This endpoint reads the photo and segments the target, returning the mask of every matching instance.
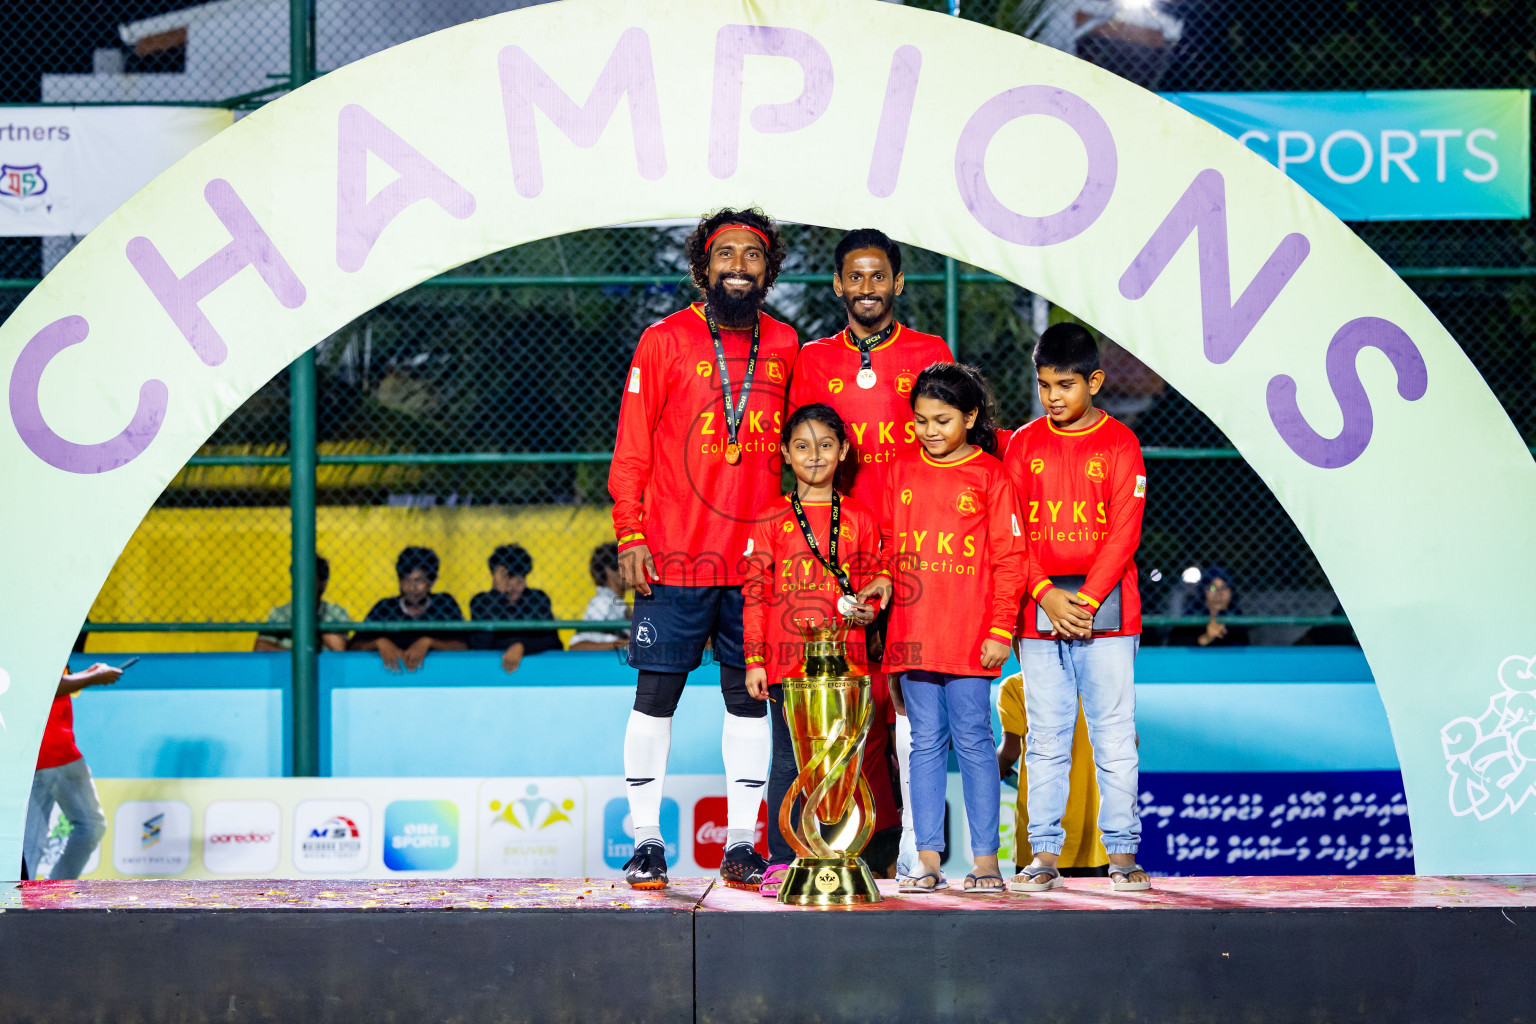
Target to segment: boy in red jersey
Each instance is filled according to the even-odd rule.
[[[794,330],[759,311],[784,260],[785,246],[775,225],[758,210],[723,210],[703,219],[685,242],[692,277],[704,300],[666,318],[642,333],[627,377],[609,480],[622,584],[636,591],[628,662],[639,670],[637,697],[626,730],[624,761],[636,848],[625,875],[636,888],[665,887],[668,869],[660,827],[662,791],[670,744],[671,721],[688,673],[700,665],[704,646],[712,639],[726,705],[722,750],[727,777],[727,838],[721,878],[755,889],[767,862],[751,848],[769,760],[770,740],[765,704],[747,694],[742,644],[743,552],[757,511],[780,492],[779,434],[783,426],[784,394],[799,341]]]
[[[847,310],[847,327],[831,336],[810,342],[800,350],[791,379],[789,408],[794,409],[819,402],[832,406],[846,424],[852,449],[841,476],[846,493],[872,509],[879,509],[890,463],[899,453],[917,448],[909,394],[918,374],[932,363],[952,361],[951,351],[943,338],[919,332],[896,322],[894,304],[904,287],[901,248],[879,229],[865,228],[847,232],[835,248],[833,288]],[[866,850],[866,859],[879,870],[890,863],[893,845],[901,845],[898,874],[909,875],[917,867],[907,784],[911,733],[904,715],[896,719],[896,743],[905,799],[900,823],[891,791],[886,730],[892,698],[885,673],[876,665],[871,672],[876,730],[872,730],[864,751],[863,770],[877,803],[876,833]],[[878,662],[888,622],[888,609],[868,628],[871,659]]]
[[[1025,757],[1028,779],[1029,842],[1035,858],[1008,886],[1017,891],[1039,891],[1063,884],[1056,864],[1063,845],[1073,733],[1080,699],[1093,750],[1100,793],[1099,826],[1109,858],[1112,887],[1118,891],[1150,889],[1149,875],[1135,862],[1140,836],[1133,666],[1142,624],[1134,554],[1139,544],[1147,479],[1139,443],[1130,429],[1092,404],[1105,379],[1093,335],[1077,324],[1062,322],[1043,332],[1032,355],[1045,415],[1015,432],[1004,460],[1022,502],[1028,539],[1028,597],[1021,612],[1019,658],[1023,671],[1028,728]],[[1118,628],[1095,627],[1095,614],[1117,588],[1121,607]],[[1074,590],[1059,586],[1052,578],[1083,577]],[[1037,629],[1037,605],[1049,619],[1050,630]]]

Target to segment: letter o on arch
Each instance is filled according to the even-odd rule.
[[[982,226],[1003,240],[1027,246],[1048,246],[1071,239],[1091,226],[1103,212],[1114,190],[1118,168],[1115,142],[1107,123],[1093,106],[1072,92],[1041,84],[1009,89],[983,104],[964,126],[956,149],[955,168],[957,184],[966,207]],[[1088,166],[1085,182],[1077,197],[1063,209],[1044,217],[1023,215],[1005,206],[992,191],[986,178],[985,159],[990,143],[1002,126],[1028,115],[1051,116],[1065,123],[1076,133],[1086,149]]]

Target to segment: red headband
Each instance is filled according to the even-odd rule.
[[[766,252],[771,249],[771,244],[766,234],[760,229],[744,223],[728,223],[716,229],[706,240],[705,247],[706,255],[708,254],[714,240],[723,232],[734,229],[741,229],[748,230],[761,239]]]

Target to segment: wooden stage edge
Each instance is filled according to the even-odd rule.
[[[661,893],[639,893],[609,879],[207,880],[0,883],[0,1021],[582,1021],[1015,1021],[1536,1021],[1536,877],[1282,876],[1159,878],[1149,893],[1112,893],[1105,879],[1069,879],[1067,888],[1036,895],[900,895],[883,882],[884,903],[846,911],[791,908],[702,879],[679,879]]]

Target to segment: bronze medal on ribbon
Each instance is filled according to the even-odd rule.
[[[726,358],[719,328],[707,304],[704,308],[705,319],[714,345],[722,390],[725,422],[727,430],[727,442],[723,453],[726,463],[734,466],[741,461],[741,447],[737,439],[740,425],[744,417],[752,384],[754,378],[760,340],[761,313],[754,322],[746,366],[738,401],[733,402]]]
[[[741,458],[741,450],[739,444],[730,441],[725,447],[724,452],[724,457],[726,462],[731,465],[735,465],[739,463]]]

